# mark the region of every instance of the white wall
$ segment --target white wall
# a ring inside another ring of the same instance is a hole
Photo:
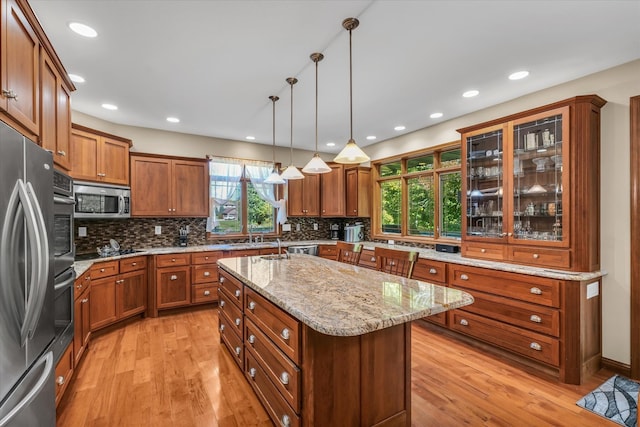
[[[639,60],[548,89],[493,107],[367,147],[365,151],[373,159],[379,159],[459,139],[457,129],[579,95],[597,94],[609,102],[602,109],[601,136],[601,268],[609,273],[603,280],[602,293],[603,315],[603,356],[625,364],[630,364],[630,238],[629,227],[630,221],[629,98],[640,94],[640,60]]]

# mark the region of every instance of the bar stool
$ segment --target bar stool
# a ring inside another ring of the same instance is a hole
[[[362,244],[358,243],[350,243],[339,241],[336,243],[337,251],[337,255],[336,260],[344,263],[356,265],[358,264],[360,259],[362,248]]]
[[[410,278],[412,274],[413,269],[418,253],[415,251],[408,251],[384,248],[379,247],[375,247],[376,268],[378,271],[382,271],[393,274]]]

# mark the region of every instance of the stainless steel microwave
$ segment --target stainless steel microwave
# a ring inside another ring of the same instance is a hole
[[[76,181],[74,185],[75,209],[74,214],[74,218],[90,218],[99,219],[130,218],[130,188],[126,187]]]

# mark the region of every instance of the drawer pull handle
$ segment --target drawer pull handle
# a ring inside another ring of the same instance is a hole
[[[530,348],[537,351],[541,351],[542,350],[542,346],[539,344],[535,342],[533,342],[530,344]]]
[[[171,275],[170,280],[175,281],[173,280],[177,280],[177,275]]]
[[[256,369],[254,368],[250,368],[249,373],[249,374],[251,378],[255,378],[256,374]]]
[[[370,259],[371,262],[376,262],[376,258],[375,257],[371,257],[371,261]]]
[[[171,259],[172,262],[176,262],[176,259],[174,258]]]
[[[531,256],[535,259],[538,259],[539,258],[539,254],[535,253]]]
[[[209,257],[207,256],[204,257],[205,260],[209,260]]]
[[[241,322],[241,319],[240,318],[236,318],[235,321],[236,326],[240,326]]]
[[[483,248],[479,251],[482,253],[486,253],[486,249]]]
[[[100,272],[105,272],[105,270],[106,269],[102,268],[101,267]]]
[[[86,298],[81,301],[83,304],[88,302],[89,300],[90,299]]]
[[[255,337],[253,334],[248,337],[248,341],[250,344],[254,344],[255,342]]]
[[[225,306],[225,301],[223,300],[221,300],[219,304],[221,308]]]
[[[79,284],[77,285],[76,286],[77,289],[82,289],[83,285],[82,287],[82,284]]]
[[[210,276],[210,272],[206,271],[204,273],[204,277],[208,277]]]
[[[241,291],[240,290],[236,290],[235,293],[236,298],[239,298],[241,294]]]
[[[209,290],[205,290],[203,294],[205,295],[203,296],[208,296],[210,295],[210,291]]]
[[[238,355],[239,357],[241,350],[241,348],[240,347],[236,347],[235,350],[236,355]]]
[[[289,416],[285,414],[282,418],[281,421],[282,425],[285,427],[289,427],[290,425],[290,418]]]
[[[63,385],[65,383],[65,379],[64,376],[58,376],[56,380],[56,383],[59,385]]]
[[[221,325],[220,326],[220,331],[223,332],[225,328],[225,325],[223,324]]]
[[[466,319],[461,319],[460,321],[460,325],[464,326],[468,326],[469,323],[468,322]]]
[[[253,311],[255,309],[256,305],[257,304],[253,301],[251,301],[248,306],[249,310]]]
[[[538,295],[542,295],[542,291],[541,289],[536,287],[532,287],[530,290],[530,293],[533,294]]]
[[[460,277],[461,280],[469,280],[469,279],[468,275],[464,274],[463,273]]]
[[[282,373],[279,378],[280,382],[284,385],[288,385],[289,383],[289,376],[287,372],[282,372]]]
[[[89,276],[85,277],[85,280],[90,280],[91,278],[92,277]]]
[[[225,281],[225,277],[220,277],[220,283],[224,283]]]
[[[137,266],[137,262],[132,262],[131,265],[133,266]]]
[[[437,270],[434,268],[430,268],[429,273],[432,274],[437,274]]]
[[[288,328],[284,328],[281,333],[281,337],[285,340],[289,340],[290,336],[290,332]]]
[[[530,321],[537,323],[541,323],[542,321],[541,317],[537,315],[531,315],[530,317]]]
[[[9,90],[3,89],[2,92],[5,97],[9,99],[12,99],[16,101],[18,100],[18,95],[11,89]]]

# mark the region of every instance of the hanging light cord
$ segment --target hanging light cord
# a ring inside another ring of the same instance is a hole
[[[290,81],[291,91],[291,119],[290,140],[290,165],[293,165],[292,156],[293,158],[293,105],[293,86],[295,83],[294,79]]]
[[[353,139],[353,95],[352,72],[352,30],[350,27],[349,32],[349,74],[350,96],[350,141],[354,140]]]
[[[318,63],[322,58],[321,54],[319,59],[315,60],[315,116],[315,154],[318,155]]]
[[[273,160],[273,170],[275,171],[276,167],[275,156],[275,102],[280,98],[276,96],[271,96],[269,97],[272,101],[273,107],[273,116],[272,121],[273,127],[272,125],[273,131],[272,136],[273,146],[272,150]]]

